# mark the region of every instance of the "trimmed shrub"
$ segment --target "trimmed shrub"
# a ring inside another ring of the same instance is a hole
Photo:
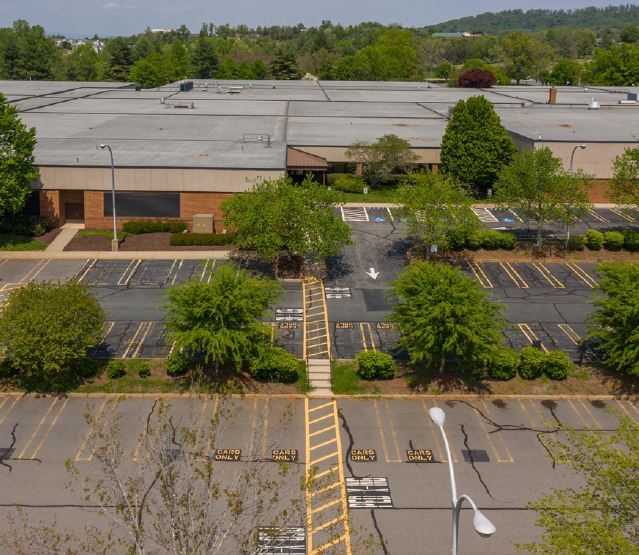
[[[233,242],[235,235],[234,233],[223,233],[213,234],[204,233],[200,234],[192,233],[174,233],[170,239],[170,244],[173,246],[217,246],[228,245]]]
[[[130,234],[140,234],[164,232],[179,233],[188,230],[188,224],[183,221],[168,221],[146,220],[129,221],[123,225],[123,231]]]
[[[544,373],[546,360],[545,354],[540,350],[534,347],[530,346],[522,349],[520,353],[520,359],[518,371],[521,378],[527,380],[532,380],[538,378]]]
[[[280,347],[270,346],[260,350],[259,354],[249,362],[249,371],[254,379],[282,383],[291,383],[297,381],[300,363],[294,356]]]
[[[167,375],[174,377],[181,376],[187,373],[189,369],[190,363],[189,359],[182,353],[178,351],[173,351],[167,358],[166,363]]]
[[[448,233],[446,237],[446,241],[448,249],[455,251],[460,251],[467,247],[467,234],[460,230],[453,230]]]
[[[474,231],[470,231],[466,236],[466,248],[471,250],[475,250],[479,249],[482,245],[482,238],[480,232]]]
[[[365,186],[365,183],[362,177],[349,174],[339,174],[332,185],[336,191],[351,193],[357,193],[362,194]]]
[[[481,247],[487,250],[493,250],[500,249],[511,250],[515,248],[517,243],[516,236],[512,233],[505,233],[495,230],[483,230],[478,233]]]
[[[624,233],[624,248],[631,252],[635,252],[639,251],[639,232],[627,230]]]
[[[107,376],[111,379],[116,379],[126,375],[126,369],[123,360],[112,360],[107,364],[106,371]]]
[[[128,365],[130,372],[137,373],[140,378],[146,378],[150,376],[150,370],[148,362],[139,359],[135,359],[128,362],[130,363]]]
[[[98,373],[99,369],[99,365],[97,360],[89,358],[85,358],[74,362],[71,368],[74,373],[79,377],[84,378],[89,378],[94,376]]]
[[[586,233],[586,237],[585,239],[588,249],[596,251],[601,250],[604,238],[602,233],[596,230],[588,230]]]
[[[458,86],[466,88],[489,88],[496,84],[496,78],[492,71],[487,69],[475,68],[473,69],[468,69],[461,74],[458,79]]]
[[[6,215],[0,219],[0,233],[7,233],[32,237],[36,237],[42,235],[51,227],[50,221],[46,216],[16,214],[18,215]]]
[[[377,379],[390,379],[394,378],[396,368],[392,356],[389,354],[378,351],[369,350],[360,352],[355,356],[358,363],[358,370],[357,372],[362,379],[370,380]]]
[[[604,245],[605,249],[612,251],[617,251],[621,250],[624,244],[624,237],[622,233],[614,231],[604,232]]]
[[[566,378],[571,367],[572,363],[567,353],[559,351],[546,352],[545,359],[544,371],[549,378],[556,380],[562,380]]]
[[[520,360],[519,354],[514,349],[500,349],[493,358],[488,371],[490,377],[496,380],[505,381],[510,380],[516,376]]]
[[[569,251],[583,251],[585,246],[586,240],[584,234],[572,234],[568,240],[567,247]]]

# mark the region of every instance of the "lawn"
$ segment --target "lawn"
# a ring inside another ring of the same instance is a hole
[[[31,237],[11,234],[0,234],[0,251],[37,251],[44,250],[48,247],[45,243]]]
[[[368,202],[383,203],[399,203],[399,199],[398,188],[395,186],[384,186],[377,188],[369,188],[369,194],[338,192],[341,202],[353,202],[364,203]]]
[[[375,384],[364,381],[356,374],[357,364],[355,361],[341,361],[332,363],[332,383],[333,393],[337,395],[370,394],[374,394],[379,393],[379,389]]]

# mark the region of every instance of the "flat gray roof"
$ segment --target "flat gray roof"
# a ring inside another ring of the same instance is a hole
[[[248,169],[285,168],[286,146],[347,146],[356,141],[374,141],[383,135],[393,133],[407,140],[416,148],[438,148],[446,126],[448,111],[458,100],[481,94],[494,104],[506,128],[521,136],[536,140],[539,135],[549,141],[633,142],[639,132],[639,105],[619,106],[628,93],[638,91],[629,87],[559,87],[556,106],[547,105],[549,87],[518,86],[496,87],[485,90],[442,87],[424,82],[389,82],[194,80],[194,89],[179,93],[179,81],[155,89],[135,91],[132,83],[100,83],[0,81],[0,89],[19,110],[25,123],[37,129],[36,163],[43,165],[108,165],[107,157],[94,151],[96,143],[109,142],[118,150],[117,165],[139,166],[244,168]],[[270,135],[271,147],[265,147],[263,143],[242,143],[244,135]],[[593,96],[601,105],[601,110],[587,110],[587,104]]]

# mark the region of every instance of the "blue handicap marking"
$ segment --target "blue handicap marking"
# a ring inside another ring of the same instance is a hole
[[[375,223],[376,222],[383,222],[387,220],[384,217],[378,216],[374,218]]]
[[[510,223],[514,222],[514,220],[512,218],[506,217],[502,219],[503,222]]]

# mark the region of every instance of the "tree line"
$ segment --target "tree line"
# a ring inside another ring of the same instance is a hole
[[[307,73],[324,80],[419,80],[427,78],[446,79],[451,85],[458,85],[460,75],[467,69],[489,69],[501,85],[532,78],[552,84],[572,84],[627,85],[639,82],[639,24],[629,24],[621,29],[554,28],[533,32],[513,32],[503,35],[482,35],[471,39],[443,38],[433,36],[433,29],[386,26],[372,22],[346,27],[326,20],[318,27],[256,27],[204,24],[196,35],[184,25],[175,30],[159,33],[147,29],[144,33],[128,37],[115,37],[96,44],[90,41],[74,47],[71,42],[47,36],[43,27],[19,19],[10,27],[0,29],[0,79],[135,81],[144,87],[153,87],[187,77],[207,79],[299,79]]]

